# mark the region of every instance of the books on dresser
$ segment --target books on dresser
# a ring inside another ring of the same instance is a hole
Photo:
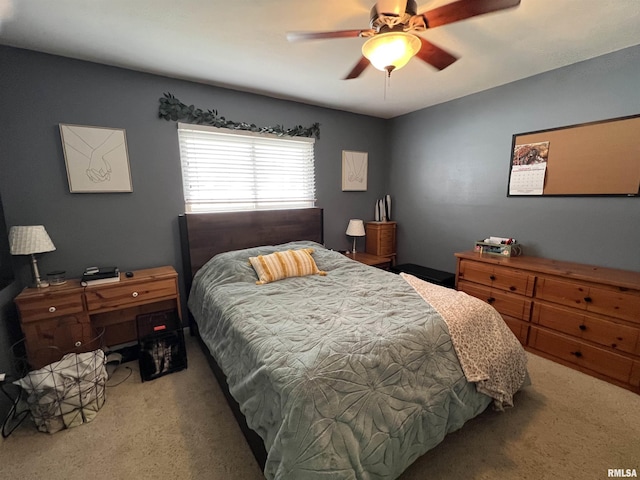
[[[81,285],[86,286],[111,283],[120,281],[120,273],[118,267],[91,267],[86,269],[81,279]]]

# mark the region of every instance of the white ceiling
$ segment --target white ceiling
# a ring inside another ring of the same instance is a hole
[[[288,43],[286,31],[313,31],[369,28],[369,11],[376,0],[16,0],[0,0],[0,43],[80,59],[312,104],[385,118],[393,117],[634,45],[640,44],[640,0],[523,0],[519,7],[470,19],[423,32],[423,37],[459,57],[458,61],[441,72],[415,58],[406,67],[393,73],[387,86],[383,73],[370,66],[357,80],[342,80],[361,57],[362,38],[322,40]],[[452,0],[425,0],[418,3],[418,13],[448,3]]]

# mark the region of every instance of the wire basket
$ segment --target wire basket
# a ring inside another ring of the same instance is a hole
[[[22,378],[14,382],[26,392],[26,402],[38,430],[50,433],[80,425],[91,421],[104,404],[107,376],[105,355],[102,349],[81,353],[68,353],[59,360],[40,369],[31,371]]]

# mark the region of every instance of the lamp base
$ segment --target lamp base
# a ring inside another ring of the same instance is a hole
[[[31,259],[34,281],[33,288],[42,288],[49,287],[49,282],[46,280],[41,280],[38,268],[36,259],[35,254],[31,254]]]

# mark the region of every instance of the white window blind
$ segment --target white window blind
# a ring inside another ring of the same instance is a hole
[[[179,123],[178,130],[185,202],[185,210],[189,212],[300,208],[315,206],[314,139],[303,137],[286,137],[248,132],[241,132],[212,127]]]

